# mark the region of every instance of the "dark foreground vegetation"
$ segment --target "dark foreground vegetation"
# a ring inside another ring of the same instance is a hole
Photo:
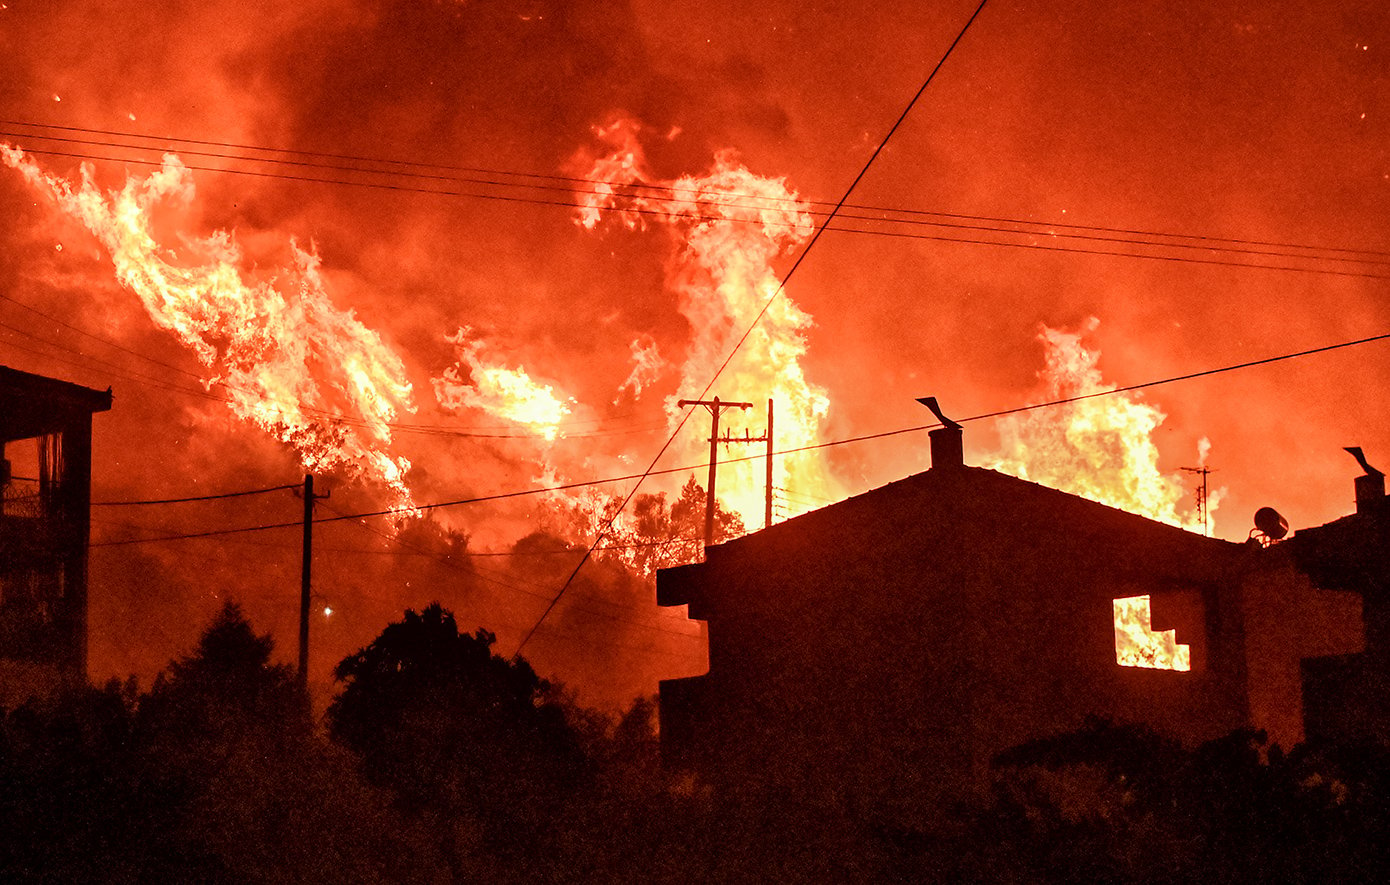
[[[290,670],[271,663],[272,646],[229,605],[190,655],[171,664],[146,693],[117,682],[23,705],[0,714],[0,882],[680,882],[684,881],[1359,882],[1380,880],[1390,846],[1390,755],[1383,747],[1299,747],[1286,754],[1246,731],[1188,750],[1136,728],[1094,721],[1076,733],[1030,742],[998,758],[993,795],[962,804],[926,832],[787,795],[757,797],[712,789],[659,766],[652,701],[639,700],[616,722],[578,707],[526,665],[494,656],[490,633],[460,633],[451,615],[437,606],[407,615],[336,669],[341,688],[323,723],[315,722]]]

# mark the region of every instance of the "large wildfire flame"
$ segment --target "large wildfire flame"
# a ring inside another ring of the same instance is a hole
[[[562,400],[556,396],[552,387],[533,381],[524,368],[514,369],[488,363],[481,355],[482,342],[470,339],[470,329],[463,328],[447,339],[457,347],[458,363],[446,369],[440,377],[431,378],[436,397],[441,405],[452,410],[474,408],[525,427],[548,442],[555,441],[561,423],[570,413],[573,400]]]
[[[595,131],[605,150],[597,157],[580,157],[574,165],[584,178],[601,182],[590,192],[581,192],[577,223],[591,230],[608,214],[630,229],[641,229],[649,222],[666,225],[676,237],[676,254],[668,266],[668,286],[678,295],[678,308],[688,321],[693,334],[680,369],[679,391],[665,403],[672,426],[680,419],[676,399],[698,396],[780,285],[773,263],[807,240],[813,231],[812,217],[783,180],[757,176],[742,165],[731,151],[719,152],[709,173],[662,182],[648,171],[635,122],[621,120]],[[755,437],[763,432],[767,399],[775,401],[775,448],[795,448],[816,442],[830,405],[824,389],[808,381],[801,366],[811,319],[784,292],[774,300],[709,393],[724,400],[754,403],[748,413],[726,412],[721,430],[748,428]],[[764,492],[762,466],[747,462],[722,465],[718,487],[723,503],[750,525],[761,524]],[[825,498],[838,497],[840,491],[817,451],[779,456],[776,482]],[[697,460],[705,450],[703,437],[687,435],[684,454]],[[655,354],[634,343],[634,358],[651,360]],[[757,451],[739,449],[734,457],[756,455]]]
[[[1179,511],[1179,504],[1189,496],[1179,474],[1165,474],[1158,467],[1159,454],[1150,436],[1166,417],[1162,411],[1131,394],[1115,394],[1003,418],[998,423],[1001,440],[1000,453],[986,461],[986,466],[1159,521],[1195,531],[1204,530],[1202,516],[1194,510]],[[1104,381],[1098,367],[1099,352],[1083,345],[1082,337],[1098,325],[1092,318],[1080,332],[1070,333],[1043,326],[1039,336],[1045,347],[1046,363],[1042,373],[1048,399],[1061,399],[1116,389]],[[1208,517],[1215,511],[1222,491],[1214,490],[1205,501]],[[1211,444],[1203,438],[1198,444],[1200,462],[1204,463]]]
[[[91,166],[83,165],[79,184],[48,174],[20,150],[0,144],[0,157],[72,218],[84,225],[110,254],[119,282],[138,296],[156,326],[174,333],[209,371],[205,385],[223,384],[226,401],[235,415],[252,422],[296,449],[305,469],[317,473],[336,470],[377,480],[389,487],[398,506],[408,507],[412,498],[404,480],[410,462],[387,452],[393,436],[390,425],[400,410],[413,411],[411,387],[399,356],[349,311],[337,309],[326,294],[317,256],[290,242],[295,265],[277,275],[290,283],[246,282],[239,269],[243,256],[232,234],[219,231],[204,239],[185,241],[181,255],[155,238],[150,214],[161,205],[189,204],[195,195],[191,174],[175,155],[165,155],[161,169],[142,180],[131,175],[121,190],[105,192],[94,183]]]

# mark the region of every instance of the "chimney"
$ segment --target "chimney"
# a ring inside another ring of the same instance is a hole
[[[918,402],[928,407],[943,426],[929,431],[931,462],[931,469],[951,469],[963,467],[963,425],[948,418],[943,414],[935,397],[917,398]]]
[[[1385,499],[1385,474],[1368,464],[1361,447],[1345,447],[1345,451],[1351,454],[1363,469],[1364,474],[1356,477],[1354,481],[1357,513],[1365,513],[1381,506]]]

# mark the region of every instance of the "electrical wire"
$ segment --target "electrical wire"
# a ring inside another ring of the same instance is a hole
[[[1300,267],[1292,265],[1255,263],[1136,252],[1076,248],[1061,246],[976,239],[839,227],[831,227],[833,231],[840,233],[860,234],[941,242],[994,246],[1054,252],[1141,259],[1178,263],[1235,267],[1379,280],[1390,279],[1390,274],[1323,268]]]
[[[970,244],[1010,246],[1126,258],[1160,260],[1208,265],[1217,264],[1255,269],[1386,280],[1390,275],[1325,268],[1238,261],[1228,262],[1190,258],[1179,255],[1160,256],[1141,252],[1073,249],[991,240],[945,237],[888,230],[827,226],[832,232]],[[360,187],[430,194],[439,196],[490,200],[567,208],[587,208],[587,204],[568,200],[546,199],[458,190],[444,190],[374,182],[364,182],[184,164],[190,170],[234,174],[301,182]],[[916,222],[905,220],[877,219],[894,224],[928,224],[941,227],[986,230],[1005,235],[1055,237],[1064,236],[1095,241],[1132,242],[1125,240],[1076,234],[1060,234],[1047,230],[1019,230],[960,225],[941,222]],[[31,148],[27,152],[39,155],[161,166],[163,161],[157,161]],[[1203,244],[1143,242],[1155,248],[1199,249],[1257,256],[1283,254]],[[1390,264],[1386,261],[1314,255],[1290,256],[1310,261]],[[764,224],[759,220],[694,214],[685,216],[693,220],[740,224]],[[670,212],[638,206],[627,206],[622,211],[635,214],[665,218]],[[859,216],[847,216],[859,220],[874,220]],[[1218,238],[1203,238],[1214,243]],[[1289,248],[1321,248],[1294,246]]]
[[[779,297],[792,277],[830,224],[926,90],[985,6],[987,0],[980,0],[979,4],[926,79],[880,142],[834,207],[797,257],[774,291],[768,298],[696,399],[703,400],[775,300]],[[619,506],[601,528],[589,550],[567,579],[530,631],[524,636],[513,655],[514,660],[560,600],[601,539],[610,531],[614,523],[679,434],[692,412],[686,411],[641,476],[627,493]]]
[[[595,196],[658,194],[657,201],[686,203],[690,196],[688,188],[645,182],[617,183],[591,178],[347,155],[25,121],[0,121],[0,126],[59,131],[161,142],[164,147],[49,135],[42,132],[0,132],[0,136],[142,151],[164,151],[216,159],[319,168],[371,175],[385,175],[506,187],[536,188]],[[1025,219],[1004,216],[946,212],[845,203],[839,217],[858,220],[953,227],[1001,232],[1037,234],[1076,238],[1084,235],[1056,233],[1056,229],[1123,235],[1119,237],[1083,237],[1104,241],[1223,251],[1237,251],[1249,254],[1390,265],[1390,251],[1223,237],[1167,231]],[[723,208],[766,208],[780,204],[818,216],[826,214],[821,208],[835,205],[827,201],[789,197],[777,197],[729,192],[720,199],[704,199],[702,203]],[[396,167],[396,171],[349,165],[316,163],[188,149],[177,144],[318,158]],[[428,169],[489,177],[473,178],[415,172],[411,169]],[[1008,230],[986,226],[982,222],[1039,228],[1044,230]],[[121,162],[126,159],[99,155],[78,158]],[[1151,243],[1151,238],[1194,241],[1190,243]],[[524,184],[504,179],[529,179],[557,184]],[[1329,255],[1311,256],[1305,252],[1332,252],[1361,259]],[[237,172],[229,169],[200,167],[200,171]],[[1299,250],[1295,253],[1271,252],[1266,249]],[[1259,248],[1230,250],[1230,246]],[[929,219],[952,219],[946,223]],[[574,185],[593,186],[588,190]]]
[[[1390,332],[1303,350],[1130,385],[994,411],[956,419],[960,423],[968,423],[1070,404],[1090,399],[1116,395],[1334,351],[1390,339]],[[422,511],[503,500],[642,479],[646,477],[689,472],[705,468],[707,464],[694,464],[605,478],[416,505],[412,508],[389,508],[342,515],[316,521],[316,523],[386,516],[404,517]],[[775,450],[772,455],[780,456],[886,438],[941,427],[940,423],[930,423]],[[152,538],[94,542],[92,547],[117,546],[147,542],[180,540],[276,529],[302,525],[296,521]],[[766,453],[724,459],[724,464],[764,460]]]
[[[833,218],[890,225],[927,226],[1021,237],[1063,238],[1171,250],[1193,250],[1259,257],[1280,257],[1311,262],[1390,266],[1390,254],[1374,250],[1292,244],[1188,234],[1141,231],[1130,229],[1043,222],[957,213],[932,213],[924,210],[867,208],[880,213],[876,216],[839,212]],[[811,201],[797,204],[812,217],[823,217],[825,228],[833,232],[980,245],[994,245],[1107,256],[1375,279],[1387,279],[1390,275],[1342,269],[1244,261],[1227,261],[1109,249],[1086,249],[913,233],[898,230],[830,225],[831,213],[806,207],[823,203]],[[568,199],[544,199],[523,196],[297,175],[185,163],[187,169],[294,181],[432,194],[440,196],[485,199],[568,208],[589,208],[589,204]],[[164,161],[28,147],[29,154],[161,166]],[[696,213],[681,213],[692,221],[714,221],[737,224],[764,224],[763,220]],[[671,216],[671,209],[656,209],[641,205],[624,205],[622,212],[664,218]],[[757,208],[734,202],[705,199],[702,204],[722,208]],[[498,187],[539,187],[496,181],[462,180],[467,183]],[[982,223],[931,220],[929,216],[1013,225],[1010,229]],[[613,196],[609,191],[587,191],[563,188],[566,193]],[[1097,233],[1059,233],[1057,229],[1127,234],[1132,236],[1102,236]],[[287,162],[228,156],[224,159],[264,162]],[[1339,255],[1309,254],[1316,251],[1343,253]],[[1248,246],[1269,246],[1295,253]],[[353,170],[369,174],[384,174],[374,170]],[[751,198],[777,201],[786,198]],[[906,217],[887,217],[894,212]],[[1170,242],[1180,238],[1193,242]],[[139,151],[149,148],[126,146]]]
[[[246,490],[200,496],[164,499],[101,501],[91,502],[91,506],[134,506],[157,505],[217,500],[263,494],[271,492],[300,488],[302,484],[287,484],[263,488]]]

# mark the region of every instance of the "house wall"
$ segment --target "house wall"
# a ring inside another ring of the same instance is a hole
[[[1272,563],[1246,575],[1240,587],[1240,598],[1247,629],[1248,682],[1252,721],[1268,732],[1270,740],[1288,749],[1305,739],[1302,663],[1304,659],[1357,653],[1365,650],[1361,596],[1355,592],[1319,589],[1275,549]]]
[[[14,472],[6,494],[22,499],[6,503],[0,516],[0,663],[16,665],[0,667],[0,696],[13,686],[16,691],[51,681],[28,678],[34,665],[51,670],[60,681],[79,682],[86,678],[87,642],[87,557],[89,544],[92,413],[109,409],[112,395],[0,366],[0,440],[6,457],[14,456],[20,472]],[[50,474],[45,482],[33,481],[44,475],[34,451],[43,439]]]
[[[662,740],[697,767],[739,784],[806,790],[830,802],[879,809],[901,821],[986,784],[992,755],[1024,740],[1081,726],[1089,714],[1149,724],[1162,733],[1193,742],[1217,736],[1249,721],[1242,608],[1233,589],[1246,552],[1238,545],[1207,539],[989,471],[967,469],[920,475],[707,551],[707,561],[658,578],[664,604],[689,602],[691,617],[709,622],[710,673],[663,690]],[[1176,628],[1178,641],[1192,646],[1193,670],[1186,673],[1120,667],[1115,663],[1112,599],[1152,594],[1156,629]]]

